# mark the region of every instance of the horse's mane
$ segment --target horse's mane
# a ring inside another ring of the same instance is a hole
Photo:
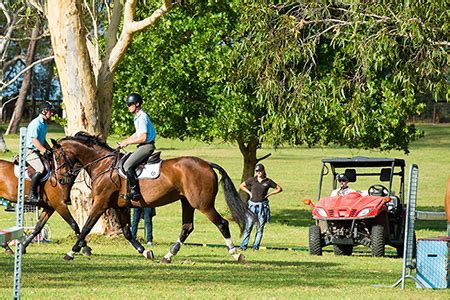
[[[92,146],[97,145],[107,149],[108,150],[112,151],[116,150],[111,147],[97,135],[98,136],[90,135],[90,134],[86,132],[80,131],[81,132],[77,132],[74,136],[68,136],[61,139],[60,141],[69,140],[75,140],[92,147]]]

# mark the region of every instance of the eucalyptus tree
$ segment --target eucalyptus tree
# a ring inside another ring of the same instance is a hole
[[[250,176],[257,161],[257,151],[263,142],[274,147],[286,144],[311,146],[333,144],[355,148],[386,150],[397,149],[407,153],[409,143],[422,135],[407,118],[419,114],[424,107],[416,99],[425,94],[437,98],[448,97],[447,38],[448,25],[445,1],[396,2],[338,1],[237,1],[206,3],[202,9],[186,5],[157,25],[157,31],[138,36],[117,78],[117,102],[130,90],[140,91],[150,101],[146,104],[162,136],[193,138],[209,141],[218,140],[237,143],[244,158],[243,178]],[[119,132],[126,130],[123,111],[118,107],[113,119],[113,129]]]
[[[72,135],[80,130],[107,138],[111,120],[114,75],[133,40],[133,35],[153,26],[175,6],[171,0],[145,1],[148,6],[147,14],[140,19],[136,18],[137,0],[113,0],[109,1],[91,0],[49,0],[45,1],[35,0],[32,4],[46,15],[56,64],[60,81],[67,120],[66,133]],[[71,197],[77,222],[84,224],[91,202],[89,189],[82,184],[75,186]],[[117,224],[113,221],[114,213],[110,210],[95,229],[96,232],[111,232],[117,229]]]

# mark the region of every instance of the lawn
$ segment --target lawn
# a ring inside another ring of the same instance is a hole
[[[276,150],[263,147],[258,156],[273,153],[264,163],[269,176],[284,188],[284,192],[271,198],[272,220],[266,227],[262,247],[291,247],[294,251],[263,249],[257,252],[244,251],[249,264],[236,265],[223,247],[211,247],[183,246],[171,266],[149,261],[138,255],[123,237],[91,237],[90,244],[94,253],[90,259],[79,255],[71,262],[63,261],[62,257],[73,245],[74,239],[68,225],[56,214],[49,221],[52,243],[31,245],[23,258],[22,299],[121,299],[134,297],[138,299],[171,298],[218,298],[271,299],[306,298],[385,299],[406,298],[449,299],[448,291],[419,290],[415,288],[413,283],[409,282],[406,290],[381,288],[373,285],[380,284],[391,285],[401,276],[401,259],[395,258],[393,248],[387,247],[387,258],[372,258],[368,249],[359,246],[352,257],[335,257],[329,247],[322,257],[312,257],[307,253],[308,227],[312,223],[309,209],[300,202],[305,196],[315,200],[322,158],[358,156],[395,157],[405,159],[408,166],[415,162],[419,167],[418,209],[443,211],[443,202],[450,163],[450,126],[419,125],[425,132],[425,137],[411,145],[411,153],[407,155],[398,151],[385,152],[349,149],[340,147],[311,148],[305,147],[282,147]],[[236,145],[220,144],[210,145],[193,141],[178,141],[159,138],[156,143],[164,158],[188,155],[198,156],[206,160],[215,162],[224,167],[237,186],[240,180],[242,165],[242,158]],[[155,246],[153,250],[158,260],[168,251],[170,244],[178,238],[181,222],[181,208],[177,202],[157,209],[154,225]],[[217,228],[198,212],[195,217],[195,230],[186,242],[193,243],[223,244],[223,240]],[[13,257],[0,253],[0,299],[10,298],[12,291]],[[421,222],[417,226],[417,238],[445,235],[445,222]],[[11,153],[0,154],[0,158],[9,159],[17,152],[18,136],[4,137]],[[0,229],[14,225],[15,214],[5,212],[0,207]],[[227,217],[228,211],[220,191],[215,204],[219,211]],[[235,243],[240,244],[238,226],[232,222],[231,229]],[[48,137],[59,138],[63,136],[62,130],[52,127]],[[118,138],[113,136],[108,141],[113,146]]]

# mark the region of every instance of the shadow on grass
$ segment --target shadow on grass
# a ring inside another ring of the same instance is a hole
[[[303,286],[339,285],[338,278],[342,278],[348,275],[340,263],[323,261],[288,261],[268,259],[251,261],[244,265],[237,264],[231,260],[195,258],[183,256],[170,265],[152,262],[142,261],[142,258],[102,254],[91,260],[81,259],[75,261],[67,262],[55,257],[55,253],[40,253],[25,260],[23,265],[24,287],[64,289],[70,287],[100,286],[119,287],[126,287],[149,281],[159,284],[177,284],[181,282],[185,285],[194,284],[228,284],[261,288],[280,288],[294,285]],[[366,275],[355,275],[350,280],[371,282]],[[0,258],[1,263],[4,258]]]

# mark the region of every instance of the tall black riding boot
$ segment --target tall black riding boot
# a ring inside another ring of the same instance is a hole
[[[138,200],[142,197],[140,193],[137,176],[135,170],[131,167],[130,167],[127,172],[128,192],[124,199],[131,201],[132,200]]]
[[[36,172],[31,179],[31,184],[30,191],[28,195],[28,203],[31,204],[35,204],[39,203],[40,200],[39,197],[37,190],[41,180],[43,176],[43,174],[39,172]]]

